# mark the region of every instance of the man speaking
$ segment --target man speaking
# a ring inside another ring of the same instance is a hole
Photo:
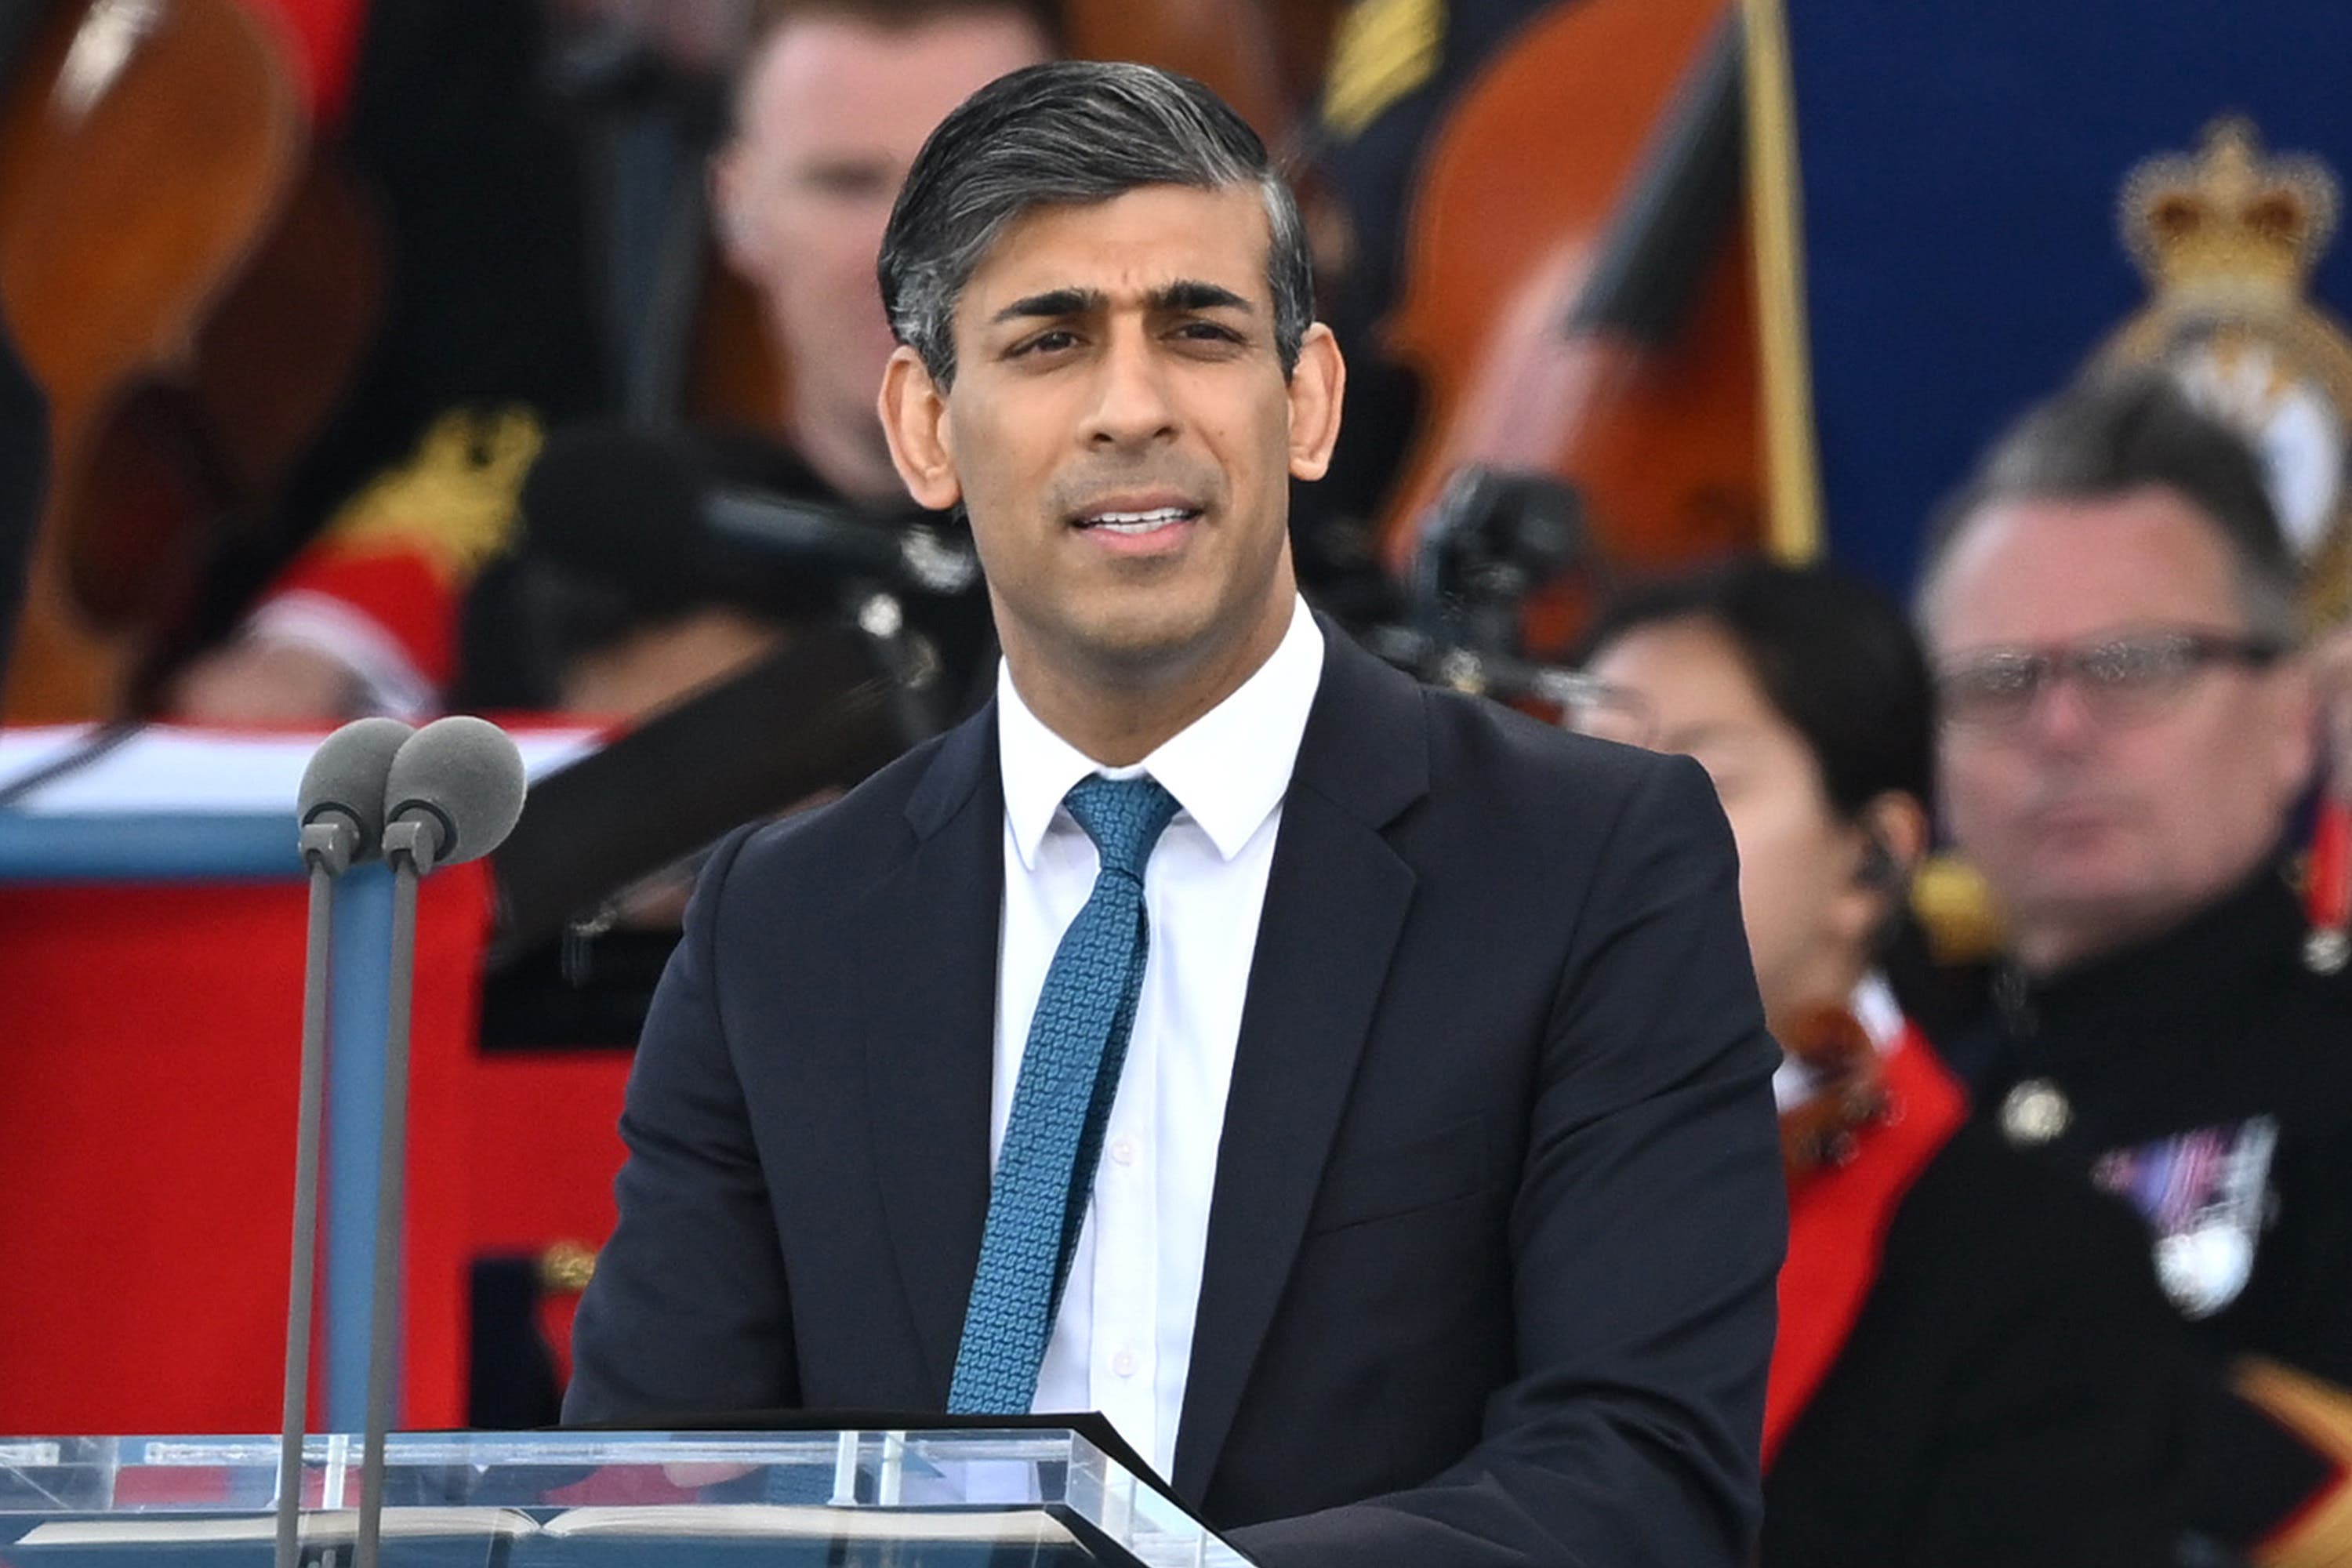
[[[1741,930],[1729,834],[1696,764],[1583,741],[1390,672],[1304,609],[1286,543],[1286,484],[1323,473],[1339,424],[1343,365],[1313,312],[1298,211],[1253,132],[1200,86],[1135,65],[1055,64],[1013,73],[977,93],[933,133],[898,198],[879,264],[898,348],[879,400],[896,465],[917,502],[969,513],[1004,652],[994,703],[822,811],[730,838],[713,858],[646,1028],[626,1109],[619,1223],[579,1314],[569,1419],[784,1407],[997,1413],[1100,1409],[1211,1523],[1268,1564],[1739,1564],[1757,1528],[1757,1444],[1785,1216],[1764,1033]]]

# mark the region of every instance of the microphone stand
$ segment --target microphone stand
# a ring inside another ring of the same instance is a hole
[[[383,848],[394,878],[373,1287],[371,1311],[371,1343],[360,1514],[355,1560],[358,1568],[377,1568],[385,1474],[385,1458],[397,1334],[397,1292],[405,1160],[405,1129],[419,880],[433,867],[439,839],[435,828],[425,821],[406,817],[385,826]]]
[[[324,1050],[328,1015],[333,880],[350,867],[354,834],[348,825],[330,820],[306,826],[300,829],[299,849],[310,871],[308,920],[299,1072],[297,1164],[275,1546],[275,1568],[297,1568],[308,1398],[324,1093]]]

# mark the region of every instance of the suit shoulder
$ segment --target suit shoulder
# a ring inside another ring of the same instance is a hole
[[[955,731],[925,742],[898,757],[838,798],[775,821],[747,825],[731,837],[740,844],[727,875],[764,882],[788,873],[800,881],[826,874],[865,879],[913,842],[907,809]]]
[[[1673,772],[1683,759],[1569,731],[1491,700],[1438,689],[1427,689],[1423,695],[1432,747],[1433,772],[1439,779],[1467,774],[1496,784],[1523,781],[1531,787],[1556,787],[1567,781],[1594,798],[1621,799],[1651,786],[1661,774]]]

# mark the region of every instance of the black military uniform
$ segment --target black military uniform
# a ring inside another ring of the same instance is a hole
[[[1789,1111],[1790,1225],[1763,1441],[1766,1515],[1759,1562],[1767,1568],[1824,1568],[1864,1562],[1889,1568],[2125,1568],[2179,1563],[2184,1541],[2210,1544],[2218,1563],[2302,1530],[2311,1506],[2332,1507],[2352,1445],[2307,1439],[2233,1390],[2225,1373],[2195,1351],[2157,1288],[2139,1224],[2126,1205],[2092,1189],[2053,1155],[2016,1151],[1970,1113],[1959,1084],[1915,1029],[1878,1058],[1885,1115],[1844,1130],[1832,1160],[1808,1153],[1807,1111]]]
[[[2197,1342],[2216,1359],[2257,1352],[2339,1384],[2352,1384],[2352,975],[2315,975],[2303,963],[2304,914],[2283,868],[2266,865],[2237,889],[2167,935],[2039,981],[2007,974],[1997,981],[1990,1026],[1952,1053],[1975,1083],[1977,1105],[2016,1142],[2039,1144],[2136,1205],[2150,1226],[2159,1278]]]
[[[2183,1540],[2208,1542],[2221,1563],[2277,1531],[2337,1476],[2333,1461],[2231,1393],[2221,1373],[2189,1350],[2155,1287],[2129,1214],[1978,1123],[1961,1127],[1937,1152],[1885,1221],[1884,1254],[1851,1335],[1772,1458],[1766,1474],[1762,1568],[2137,1568],[2180,1563]],[[1783,1280],[1783,1313],[1803,1309]]]

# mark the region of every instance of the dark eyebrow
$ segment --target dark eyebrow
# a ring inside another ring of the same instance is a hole
[[[1025,297],[1013,301],[991,317],[992,325],[1022,319],[1045,318],[1054,319],[1081,315],[1102,305],[1103,297],[1098,291],[1072,288],[1065,288]]]
[[[1254,308],[1248,300],[1222,286],[1199,280],[1184,279],[1171,284],[1155,292],[1151,298],[1152,308],[1163,311],[1193,311],[1222,309],[1237,310],[1246,314],[1254,313]]]
[[[1029,296],[1013,301],[991,317],[991,325],[1020,320],[1068,318],[1100,310],[1106,298],[1097,290],[1066,287]],[[1255,314],[1250,300],[1222,286],[1200,280],[1182,279],[1155,290],[1149,299],[1150,309],[1159,312],[1228,310]]]

